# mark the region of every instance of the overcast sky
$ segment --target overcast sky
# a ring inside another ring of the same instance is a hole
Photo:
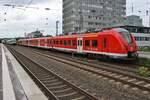
[[[61,33],[62,27],[62,0],[0,0],[0,38],[7,37],[15,37],[24,36],[25,31],[26,32],[28,33],[36,30],[37,28],[42,31],[45,35],[48,34],[55,34],[55,23],[58,19],[60,21],[59,30],[60,34]],[[148,16],[146,16],[146,9],[148,9],[148,7],[150,11],[150,0],[127,0],[127,15],[133,15],[131,14],[139,15],[143,18],[143,22],[146,27],[148,24]],[[16,8],[9,7],[5,7],[2,5],[7,4],[23,5],[28,6],[29,3],[31,5],[28,7],[35,7],[33,8],[27,8],[29,9],[14,7]],[[132,14],[132,2],[133,4],[134,10]],[[49,8],[52,10],[46,10],[43,8]],[[140,13],[138,12],[139,10],[143,12]],[[40,9],[36,9],[37,6]],[[6,14],[5,16],[5,12],[7,12]],[[6,21],[3,20],[6,19]]]

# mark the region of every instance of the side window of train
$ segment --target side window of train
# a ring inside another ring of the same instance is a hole
[[[62,45],[62,40],[60,40],[60,45]]]
[[[88,47],[90,46],[90,40],[85,40],[85,46]]]
[[[64,44],[66,47],[66,40],[64,40]]]
[[[56,44],[58,44],[58,40],[56,40]]]
[[[73,40],[72,42],[73,46],[76,46],[76,40]]]
[[[92,47],[98,47],[98,43],[97,40],[92,40]]]
[[[108,47],[107,46],[107,40],[108,39],[104,38],[104,48]]]
[[[71,40],[68,40],[68,46],[71,46]]]

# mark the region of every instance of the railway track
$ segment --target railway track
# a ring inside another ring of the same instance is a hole
[[[65,53],[64,55],[64,52],[60,52],[47,50],[39,48],[40,49],[36,48],[29,48],[30,50],[44,53],[44,54],[57,56],[58,55],[59,57],[63,57],[65,59],[69,58],[70,61],[71,59],[75,61],[75,60],[77,61],[81,61],[85,63],[88,63],[95,64],[95,63],[101,67],[102,67],[101,65],[105,66],[106,68],[110,68],[118,70],[125,72],[133,73],[136,74],[137,72],[138,65],[139,66],[141,66],[136,64],[135,66],[133,62],[132,63],[131,61],[132,65],[125,62],[118,62],[118,64],[115,60],[115,62],[109,61],[104,60],[104,61],[97,59],[93,58],[89,59],[86,57],[81,57],[80,55],[80,57],[76,55],[72,56],[71,53]]]
[[[133,88],[140,89],[145,93],[150,93],[150,80],[146,78],[140,77],[133,75],[129,75],[131,74],[124,73],[114,70],[103,68],[101,68],[97,66],[87,63],[85,63],[78,61],[74,61],[68,58],[69,59],[62,58],[64,57],[59,57],[55,55],[56,56],[52,55],[46,55],[46,54],[35,51],[32,53],[36,53],[35,54],[43,56],[57,61],[70,65],[85,71],[88,73],[89,73],[89,72],[98,76],[99,77],[103,76],[104,77],[108,78],[117,82],[120,82],[126,85],[132,86],[130,87]]]
[[[92,95],[78,87],[73,84],[74,83],[69,82],[60,76],[49,70],[43,66],[38,63],[27,57],[23,54],[18,52],[15,50],[11,48],[8,49],[11,51],[12,55],[13,54],[23,67],[28,73],[37,84],[40,88],[45,94],[49,99],[50,100],[99,100],[94,96]]]
[[[40,52],[41,52],[41,51],[42,50],[42,52],[43,53],[48,55],[52,55],[57,56],[58,55],[60,57],[68,60],[69,57],[69,60],[76,61],[74,60],[79,61],[81,61],[85,63],[88,63],[95,64],[95,63],[100,66],[102,65],[106,67],[111,68],[122,71],[122,70],[128,72],[137,74],[135,73],[138,71],[135,69],[139,67],[137,66],[130,65],[128,64],[124,64],[126,65],[119,63],[115,63],[103,61],[97,61],[94,59],[91,61],[90,62],[88,58],[85,58],[81,57],[83,58],[79,57],[73,57],[69,54],[70,55],[67,55],[60,53],[57,52],[57,53],[54,51],[44,51],[46,50],[43,51],[43,49],[39,49],[41,50],[35,49],[34,48],[35,51]],[[94,62],[92,61],[95,60]]]

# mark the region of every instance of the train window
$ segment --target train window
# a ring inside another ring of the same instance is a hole
[[[90,46],[90,40],[85,40],[85,46],[88,47]]]
[[[76,40],[73,40],[72,42],[73,46],[76,46]]]
[[[57,41],[55,39],[55,44],[57,44]]]
[[[71,40],[68,40],[68,46],[71,46]]]
[[[59,44],[59,41],[57,39],[56,44]]]
[[[97,40],[92,40],[92,47],[97,47],[98,45],[98,44]]]
[[[66,45],[67,44],[65,39],[64,41],[64,45]]]
[[[62,40],[60,40],[60,44],[62,45]]]
[[[130,44],[132,44],[133,41],[132,40],[129,32],[126,30],[122,28],[115,28],[114,30],[118,32],[118,34],[119,32],[121,36]]]
[[[104,38],[104,48],[108,47],[107,46],[107,40],[108,39]]]

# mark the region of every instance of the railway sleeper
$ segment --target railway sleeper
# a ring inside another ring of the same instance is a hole
[[[71,88],[67,88],[62,90],[53,91],[53,93],[61,93],[64,92],[62,93],[69,91],[73,89]]]
[[[121,75],[118,75],[113,77],[117,78],[123,78],[125,76]]]
[[[60,82],[55,82],[57,83],[51,83],[46,85],[49,86],[51,87],[52,86],[62,85],[64,83]]]
[[[51,90],[55,90],[56,88],[56,90],[59,89],[57,90],[63,89],[69,87],[67,85],[61,84],[63,85],[53,86],[52,86],[47,87]]]
[[[133,80],[133,78],[126,81],[131,82],[135,82],[136,81],[135,77]]]
[[[59,97],[60,100],[92,100],[78,93],[76,94],[75,94],[68,96],[63,97]]]
[[[80,97],[72,99],[70,100],[86,100],[85,97],[86,96],[80,96]]]
[[[44,78],[48,78],[52,76],[47,75],[43,76],[38,74],[36,74],[36,76],[42,78],[40,77]]]
[[[125,80],[128,80],[130,78],[128,77],[123,77],[119,79]]]
[[[59,96],[72,93],[77,92],[72,89],[67,89],[69,90],[65,89],[61,89],[63,90],[52,91],[53,93],[59,97]]]
[[[119,74],[113,73],[111,74],[107,74],[110,76],[117,76]]]
[[[145,84],[144,81],[137,81],[139,82],[135,82],[135,84],[139,85],[140,84]]]
[[[145,87],[150,88],[150,84],[146,84],[146,85],[143,86]]]
[[[57,96],[60,100],[71,100],[72,99],[81,97],[82,95],[77,92],[74,91],[74,92],[66,94],[64,94]]]
[[[54,79],[56,77],[49,75],[45,76],[38,76],[41,77],[44,79],[49,78],[50,79]]]
[[[108,74],[109,75],[113,73],[111,72],[107,72],[104,74]]]
[[[64,85],[66,86],[62,85],[64,86],[60,85],[62,86],[54,86],[50,87],[49,85],[48,89],[52,91],[57,91],[65,89],[68,89],[68,86]]]
[[[48,84],[60,81],[56,79],[51,79],[53,80],[47,80],[41,81],[45,84]]]
[[[54,80],[56,78],[54,77],[40,77],[43,79],[39,79],[42,81],[49,80]]]
[[[51,76],[49,74],[45,74],[45,73],[42,74],[37,72],[39,76],[43,76],[41,77],[47,76]]]

